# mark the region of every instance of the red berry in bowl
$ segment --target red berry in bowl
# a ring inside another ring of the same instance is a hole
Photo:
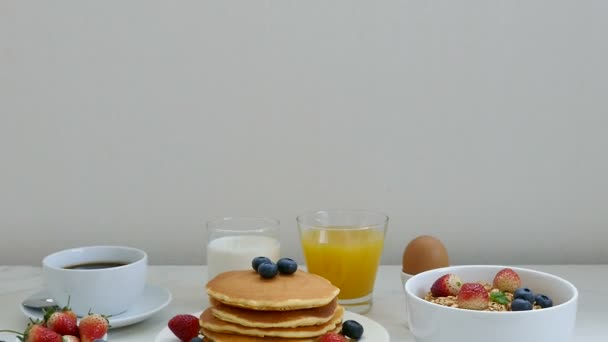
[[[456,296],[459,292],[462,285],[460,278],[453,274],[446,274],[436,280],[433,284],[431,288],[431,292],[434,297]]]
[[[493,286],[501,291],[504,291],[512,293],[517,289],[521,287],[521,280],[519,276],[516,272],[509,268],[505,268],[497,272],[493,281]]]
[[[461,287],[457,297],[457,304],[459,308],[474,310],[484,310],[488,308],[489,304],[489,296],[487,291],[484,286],[478,283],[465,283]]]

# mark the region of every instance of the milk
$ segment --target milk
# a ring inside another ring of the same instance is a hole
[[[280,242],[275,238],[264,236],[241,235],[239,236],[231,236],[221,237],[213,240],[208,244],[207,249],[208,279],[210,280],[218,274],[225,271],[234,270],[252,269],[251,266],[252,259],[258,256],[265,256],[276,262],[280,257]]]

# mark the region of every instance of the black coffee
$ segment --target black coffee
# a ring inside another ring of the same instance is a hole
[[[64,269],[103,269],[123,266],[129,264],[125,262],[91,262],[89,263],[84,263],[67,266],[64,267]]]

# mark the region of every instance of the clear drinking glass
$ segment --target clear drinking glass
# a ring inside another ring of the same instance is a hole
[[[279,230],[280,224],[278,220],[272,218],[256,217],[227,217],[208,221],[206,224],[208,237],[207,252],[208,280],[210,280],[218,274],[230,270],[236,270],[251,269],[251,260],[258,256],[265,256],[276,262],[280,257],[280,241]]]
[[[308,271],[321,276],[329,280],[341,290],[338,296],[338,302],[348,310],[359,313],[365,313],[371,308],[373,300],[373,288],[384,245],[384,239],[388,224],[388,216],[375,212],[360,210],[330,210],[328,211],[319,211],[298,216],[297,221],[303,251]]]

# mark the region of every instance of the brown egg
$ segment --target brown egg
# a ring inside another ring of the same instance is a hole
[[[449,266],[449,260],[447,250],[441,241],[431,236],[418,236],[407,245],[403,253],[402,262],[402,269],[404,273],[414,275],[429,270]]]

